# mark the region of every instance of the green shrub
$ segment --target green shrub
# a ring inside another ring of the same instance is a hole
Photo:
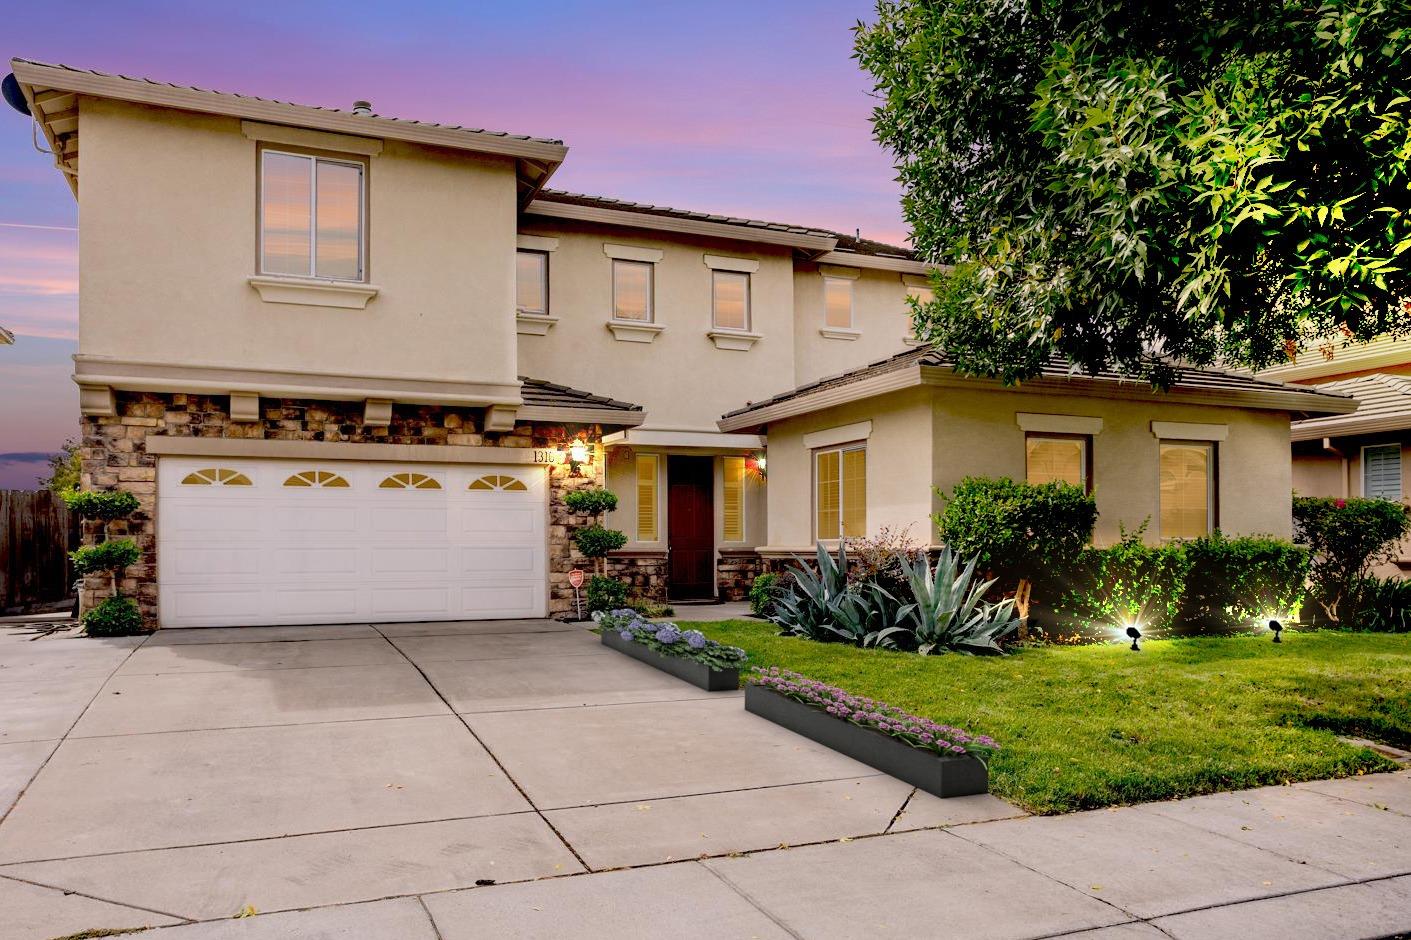
[[[977,560],[977,569],[996,579],[1003,590],[1014,589],[1020,581],[1029,581],[1041,594],[1056,591],[1091,540],[1097,516],[1096,501],[1080,486],[1058,482],[1034,485],[1011,480],[967,477],[948,494],[938,493],[946,502],[944,510],[933,518],[943,541],[956,555]]]
[[[780,591],[780,576],[775,573],[763,573],[754,578],[748,596],[751,613],[760,617],[768,617],[773,613],[777,595]]]
[[[1105,548],[1088,547],[1082,551],[1072,571],[1070,586],[1057,605],[1059,612],[1091,624],[1099,624],[1111,627],[1138,624],[1144,629],[1169,627],[1176,616],[1187,580],[1189,563],[1182,543],[1154,546],[1144,543],[1144,536],[1149,524],[1149,520],[1130,532],[1123,525],[1118,543]]]
[[[91,636],[122,636],[135,634],[143,632],[142,618],[136,603],[129,598],[115,596],[107,598],[95,607],[83,613],[82,622],[85,632]]]
[[[1354,630],[1371,632],[1404,633],[1411,632],[1411,581],[1400,578],[1367,578],[1357,582],[1350,600],[1352,604],[1352,613],[1344,619],[1344,624]]]
[[[604,528],[600,525],[595,524],[578,528],[573,535],[574,542],[582,554],[590,558],[603,558],[613,551],[621,548],[627,543],[627,536],[621,531]]]
[[[627,585],[618,579],[604,575],[594,575],[587,582],[585,594],[589,613],[614,610],[627,607]]]
[[[70,557],[76,574],[83,575],[111,572],[115,574],[128,566],[136,563],[141,553],[132,539],[118,539],[83,547],[71,553]]]
[[[70,490],[61,495],[69,509],[86,519],[99,521],[105,524],[112,521],[126,517],[139,508],[139,502],[134,494],[121,490],[86,491]]]
[[[674,612],[673,607],[645,598],[632,598],[627,601],[625,607],[648,619],[653,619],[672,616]]]
[[[1232,627],[1254,620],[1283,619],[1298,608],[1304,594],[1309,565],[1308,551],[1286,541],[1268,537],[1228,538],[1217,531],[1210,535],[1185,542],[1184,549],[1189,566],[1181,609],[1181,620],[1193,624]]]
[[[1392,558],[1397,544],[1411,528],[1411,519],[1405,506],[1384,499],[1293,497],[1293,511],[1297,540],[1309,546],[1312,558],[1309,571],[1310,593],[1329,619],[1338,622],[1340,607],[1354,595],[1360,582],[1368,578],[1373,567]]]
[[[570,491],[565,496],[565,503],[572,512],[583,515],[598,516],[616,509],[618,504],[618,497],[609,490],[597,488]]]

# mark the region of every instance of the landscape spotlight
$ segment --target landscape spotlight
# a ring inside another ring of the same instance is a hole
[[[1136,626],[1127,626],[1125,633],[1132,641],[1130,649],[1133,651],[1140,651],[1139,642],[1138,642],[1142,635]]]
[[[1271,619],[1268,624],[1269,628],[1273,633],[1273,643],[1281,643],[1281,633],[1284,628],[1279,621],[1275,619]]]

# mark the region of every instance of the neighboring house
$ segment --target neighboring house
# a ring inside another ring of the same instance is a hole
[[[1210,373],[1190,373],[1169,397],[1118,380],[1047,379],[1016,391],[950,380],[922,349],[892,359],[910,335],[908,296],[926,295],[926,268],[904,249],[820,229],[650,206],[544,188],[568,150],[558,141],[379,117],[362,101],[348,113],[15,60],[13,69],[31,111],[80,203],[80,336],[74,376],[80,390],[84,484],[132,490],[143,506],[127,530],[147,553],[126,582],[150,619],[167,626],[528,617],[566,614],[575,603],[568,572],[585,561],[571,550],[567,490],[605,483],[621,500],[610,521],[632,540],[609,564],[639,592],[659,599],[740,598],[770,555],[899,523],[930,540],[931,487],[970,473],[1006,473],[1030,476],[1095,481],[1106,537],[1159,511],[1168,536],[1209,530],[1288,532],[1288,417],[1341,413],[1355,406],[1346,399]],[[821,380],[820,385],[719,421],[721,415]],[[860,380],[822,378],[882,360]]]
[[[543,185],[568,153],[562,142],[379,117],[361,102],[348,113],[17,60],[11,65],[31,111],[80,203],[80,341],[74,369],[82,406],[84,482],[133,490],[143,505],[130,530],[147,553],[128,579],[147,616],[168,625],[538,616],[567,613],[575,600],[567,572],[584,561],[571,553],[564,490],[605,481],[622,499],[611,521],[633,539],[611,566],[644,593],[661,598],[740,597],[760,564],[754,547],[767,541],[761,436],[719,432],[720,414],[814,377],[894,352],[909,333],[908,294],[925,290],[924,267],[898,248],[822,230],[554,192]]]
[[[724,432],[766,434],[770,490],[767,557],[804,551],[815,541],[909,527],[913,535],[932,534],[930,515],[943,507],[939,494],[969,475],[1005,476],[1037,483],[1061,480],[1090,488],[1100,512],[1096,541],[1108,543],[1149,520],[1150,539],[1190,538],[1209,533],[1290,535],[1290,467],[1286,452],[1290,419],[1347,413],[1356,402],[1315,390],[1212,371],[1185,369],[1166,394],[1114,375],[1072,375],[1059,363],[1018,388],[958,375],[940,352],[917,349],[737,410],[719,422]]]

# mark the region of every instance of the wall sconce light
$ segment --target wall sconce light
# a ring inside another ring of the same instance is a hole
[[[571,444],[569,450],[569,458],[572,463],[581,464],[588,460],[588,445],[582,439],[575,439]]]
[[[1271,619],[1268,624],[1269,628],[1273,633],[1273,643],[1281,643],[1281,633],[1284,629],[1281,623],[1275,619]]]
[[[1130,648],[1133,651],[1140,652],[1139,641],[1142,635],[1138,628],[1134,625],[1126,627],[1125,634],[1132,640]]]

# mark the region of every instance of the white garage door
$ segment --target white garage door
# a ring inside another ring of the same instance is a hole
[[[528,466],[454,465],[161,458],[158,475],[158,550],[161,623],[167,627],[410,621],[544,616],[546,611],[546,475],[543,468]]]

